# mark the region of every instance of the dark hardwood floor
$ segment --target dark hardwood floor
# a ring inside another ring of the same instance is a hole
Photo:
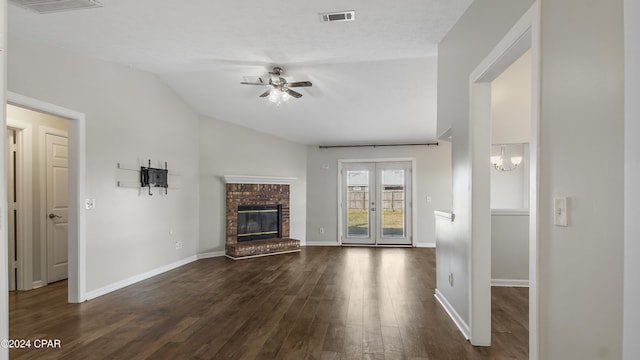
[[[66,282],[56,283],[40,289],[10,294],[10,338],[15,339],[61,339],[61,349],[10,350],[11,359],[429,359],[528,359],[527,288],[494,288],[492,292],[493,312],[493,343],[491,347],[475,348],[467,342],[434,297],[435,283],[435,249],[401,248],[368,248],[310,247],[299,253],[236,261],[220,258],[201,260],[82,304],[66,304]]]

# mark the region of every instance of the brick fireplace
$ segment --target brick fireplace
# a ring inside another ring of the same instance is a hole
[[[269,255],[300,251],[300,240],[290,239],[290,184],[291,178],[277,178],[237,176],[225,176],[226,186],[226,243],[225,250],[226,256],[235,259]]]

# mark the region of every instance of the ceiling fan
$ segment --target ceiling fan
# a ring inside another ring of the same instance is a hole
[[[270,100],[278,104],[288,99],[288,96],[296,98],[299,98],[303,96],[300,92],[289,89],[295,87],[308,87],[312,86],[312,83],[308,81],[304,81],[288,83],[282,76],[283,70],[281,67],[275,66],[269,74],[269,80],[267,84],[259,77],[257,82],[252,82],[244,81],[240,84],[249,85],[270,86],[270,89],[258,96],[261,97],[269,97]]]

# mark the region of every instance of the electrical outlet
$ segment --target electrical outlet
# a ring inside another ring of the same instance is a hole
[[[326,233],[325,232],[325,231],[324,227],[320,227],[319,229],[319,233],[322,234]]]
[[[86,200],[85,198],[85,208],[88,210],[94,210],[96,205],[95,204],[95,199],[91,199],[87,198]]]
[[[183,246],[183,245],[182,241],[177,241],[176,240],[175,245],[176,250],[178,250],[182,248]]]
[[[431,196],[427,196],[426,199],[427,203],[431,203],[432,199]]]

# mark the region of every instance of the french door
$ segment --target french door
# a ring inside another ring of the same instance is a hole
[[[342,244],[377,245],[412,245],[412,205],[411,162],[363,162],[361,163],[343,163],[342,170],[341,208],[342,218]]]

